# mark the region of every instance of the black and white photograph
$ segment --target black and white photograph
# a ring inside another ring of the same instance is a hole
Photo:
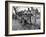
[[[30,2],[12,2],[8,1],[5,6],[7,7],[6,10],[6,17],[8,15],[7,19],[8,17],[8,25],[6,25],[6,32],[8,32],[9,35],[16,35],[21,34],[19,35],[23,34],[21,35],[25,34],[23,35],[28,34],[43,34],[44,33],[44,29],[45,25],[44,27],[45,22],[44,17],[45,19],[44,14],[45,16],[44,12],[45,14],[44,7],[45,9],[44,5],[46,4],[42,3]],[[7,15],[7,13],[8,13],[8,14]],[[6,21],[6,23],[7,23],[7,22]],[[8,30],[9,31],[7,31],[7,30]],[[7,34],[8,33],[6,33],[6,34]]]
[[[25,7],[19,6],[17,7],[13,6],[12,15],[12,30],[31,30],[40,29],[41,24],[40,21],[41,20],[40,17],[40,8],[30,7]]]

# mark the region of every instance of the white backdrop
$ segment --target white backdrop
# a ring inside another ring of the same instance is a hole
[[[0,37],[5,37],[5,0],[0,0]],[[35,35],[30,35],[18,36],[10,36],[13,37],[46,37],[46,33],[45,31],[45,34]],[[44,2],[45,4],[45,10],[46,8],[46,0],[20,0],[18,1],[24,1],[35,2]],[[45,20],[46,22],[46,10],[45,12]],[[17,2],[18,0],[16,0]],[[46,29],[44,30],[46,31]],[[8,37],[10,37],[9,35]],[[14,1],[15,1],[15,0],[14,0]],[[46,24],[46,23],[45,23],[45,24]]]

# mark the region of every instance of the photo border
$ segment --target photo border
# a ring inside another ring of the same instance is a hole
[[[14,36],[23,35],[30,35],[41,34],[45,34],[45,3],[35,2],[30,2],[18,1],[5,1],[5,36]],[[44,15],[43,20],[43,32],[41,33],[32,33],[20,34],[11,34],[9,35],[8,32],[8,2],[16,3],[14,2],[19,3],[26,3],[31,4],[29,3],[34,4],[42,4],[43,6],[43,17]]]

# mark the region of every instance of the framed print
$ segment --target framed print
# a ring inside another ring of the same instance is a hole
[[[36,2],[29,2],[15,1],[5,1],[5,34],[6,36],[10,36],[23,35],[29,35],[40,34],[44,34],[45,32],[45,4],[44,3]]]

